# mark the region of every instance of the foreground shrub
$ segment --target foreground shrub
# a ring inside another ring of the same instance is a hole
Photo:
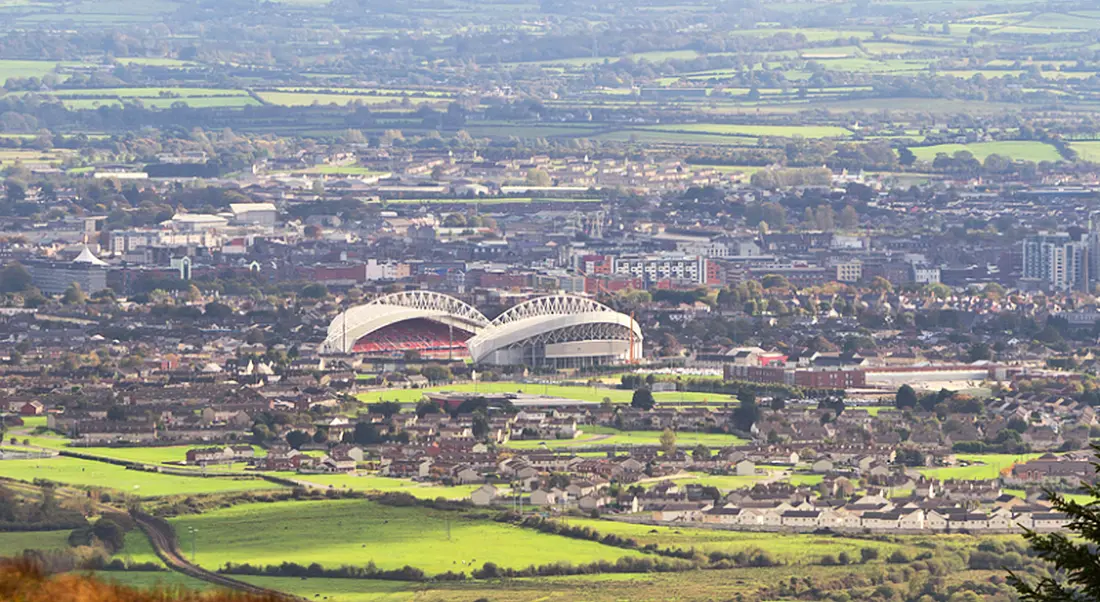
[[[221,592],[197,593],[179,588],[144,591],[117,585],[108,584],[87,575],[67,574],[50,577],[35,563],[25,560],[0,562],[0,600],[26,602],[278,602],[284,599],[274,596],[259,596]]]

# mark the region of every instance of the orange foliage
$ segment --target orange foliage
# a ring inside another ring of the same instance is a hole
[[[0,600],[7,602],[285,602],[285,599],[236,593],[202,593],[179,589],[140,590],[106,583],[91,576],[74,574],[63,574],[55,576],[47,576],[33,563],[21,561],[7,561],[0,565]]]

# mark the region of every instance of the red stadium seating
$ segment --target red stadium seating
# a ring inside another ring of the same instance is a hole
[[[455,355],[463,355],[467,353],[466,340],[473,335],[458,329],[451,330],[445,325],[422,319],[414,319],[391,325],[374,332],[358,340],[353,347],[353,352],[376,355],[400,355],[407,351],[417,351],[426,356]]]

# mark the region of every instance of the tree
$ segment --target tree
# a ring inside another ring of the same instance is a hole
[[[453,375],[450,369],[444,366],[434,365],[434,364],[423,367],[421,371],[422,376],[428,379],[432,384],[452,381]]]
[[[914,389],[909,384],[903,384],[898,390],[895,397],[895,407],[899,409],[911,408],[916,407],[918,401],[918,397]]]
[[[380,402],[368,404],[368,410],[373,413],[382,414],[387,420],[401,411],[401,403],[394,401],[382,401]]]
[[[670,428],[665,428],[661,435],[659,440],[662,451],[667,457],[676,453],[676,433]]]
[[[893,293],[893,286],[891,282],[882,276],[875,276],[872,280],[870,284],[871,289],[877,292]]]
[[[988,361],[993,359],[994,353],[990,345],[984,342],[975,342],[967,349],[967,359],[969,362]]]
[[[655,400],[651,391],[646,388],[639,388],[634,393],[632,397],[631,406],[633,408],[643,410],[651,410],[655,405]]]
[[[734,411],[731,418],[733,423],[734,428],[744,432],[749,432],[754,424],[758,421],[760,413],[754,394],[743,392],[737,396],[741,404]]]
[[[765,274],[760,281],[761,285],[766,289],[787,289],[791,286],[788,280],[784,276],[775,274]]]
[[[299,295],[300,297],[308,299],[322,299],[328,295],[328,289],[324,284],[318,283],[314,283],[304,286]]]
[[[377,429],[370,423],[358,422],[355,427],[351,437],[351,442],[360,445],[369,445],[379,443],[381,439]]]
[[[850,205],[845,206],[840,215],[840,224],[842,229],[851,230],[858,228],[859,224],[859,216],[855,209]]]
[[[73,282],[63,294],[62,301],[65,305],[81,305],[87,302],[87,296],[77,282]]]
[[[106,418],[110,421],[118,422],[126,420],[127,416],[125,408],[121,406],[116,405],[109,408],[106,413]]]
[[[304,445],[312,441],[312,437],[304,431],[300,430],[292,430],[286,436],[286,442],[294,449],[299,449]]]
[[[306,238],[313,240],[317,240],[321,238],[323,232],[321,227],[314,224],[310,224],[305,227],[303,232]]]
[[[547,187],[551,185],[551,179],[549,175],[545,170],[538,168],[533,168],[528,171],[526,175],[526,182],[528,186]]]
[[[10,262],[0,272],[0,293],[18,293],[26,291],[31,285],[32,281],[32,277],[23,265],[17,262]]]
[[[898,159],[900,164],[905,167],[910,167],[916,162],[917,158],[915,154],[907,147],[903,147],[898,150]]]
[[[207,303],[204,307],[204,314],[205,316],[214,320],[224,320],[230,317],[234,314],[233,310],[229,305],[215,301]]]
[[[1039,558],[1054,564],[1057,571],[1051,576],[1044,577],[1033,583],[1009,570],[1009,581],[1019,594],[1021,599],[1030,602],[1067,602],[1100,600],[1100,567],[1097,563],[1096,546],[1100,544],[1100,507],[1097,503],[1100,498],[1100,485],[1083,482],[1082,486],[1093,500],[1088,505],[1068,500],[1062,495],[1052,490],[1046,490],[1053,511],[1065,514],[1069,520],[1065,532],[1041,534],[1029,529],[1023,535]],[[1093,450],[1100,454],[1100,447],[1093,445]],[[1094,465],[1099,475],[1100,465]]]
[[[703,462],[709,460],[712,454],[710,448],[703,444],[699,444],[693,449],[692,454],[693,459],[698,462]]]
[[[109,552],[114,553],[122,549],[124,545],[125,531],[117,522],[109,518],[100,518],[92,528],[92,533],[103,545]]]

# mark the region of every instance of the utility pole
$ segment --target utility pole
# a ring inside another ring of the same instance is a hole
[[[196,548],[197,530],[193,527],[188,527],[188,532],[190,533],[192,541],[191,552],[191,561],[193,565],[195,563],[196,553]]]

